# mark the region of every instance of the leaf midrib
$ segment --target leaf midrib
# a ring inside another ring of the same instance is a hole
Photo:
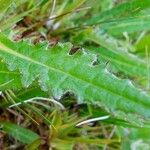
[[[17,72],[3,71],[0,71],[0,74],[14,74],[19,75],[19,73]]]

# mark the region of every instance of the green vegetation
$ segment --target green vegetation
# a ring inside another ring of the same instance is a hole
[[[42,150],[133,150],[150,149],[150,73],[149,42],[150,20],[150,0],[92,0],[67,0],[63,1],[59,0],[0,0],[0,95],[1,99],[0,108],[0,149],[9,150],[9,149]]]

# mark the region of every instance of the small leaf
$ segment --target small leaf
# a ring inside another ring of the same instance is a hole
[[[147,8],[149,8],[150,4],[150,1],[148,0],[132,0],[128,2],[126,2],[116,6],[109,10],[107,10],[101,13],[99,13],[95,15],[88,20],[86,24],[89,25],[93,24],[102,23],[105,21],[110,22],[111,19],[113,19],[113,21],[118,18],[121,18],[123,16],[131,16],[131,15],[133,16],[139,12]]]
[[[6,10],[7,10],[12,3],[13,2],[15,1],[13,0],[0,0],[0,15]]]
[[[1,120],[0,124],[1,126],[1,130],[12,136],[14,138],[18,140],[23,143],[28,144],[29,144],[38,139],[39,137],[38,135],[30,130],[26,129],[22,127],[11,123],[6,122],[2,122]]]

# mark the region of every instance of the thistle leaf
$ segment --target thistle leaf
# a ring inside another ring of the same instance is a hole
[[[7,68],[6,65],[1,62],[0,63],[1,68],[0,71],[0,89],[3,90],[10,89],[14,89],[21,88],[22,86],[20,78],[20,76],[19,72],[15,71],[14,72],[10,72]]]
[[[95,55],[87,53],[82,50],[77,52],[73,55],[69,55],[69,51],[72,46],[70,43],[60,44],[60,43],[54,47],[48,48],[46,44],[30,45],[23,41],[15,43],[5,37],[4,35],[0,34],[0,56],[3,60],[8,66],[9,70],[14,71],[18,70],[22,75],[21,79],[23,86],[28,87],[33,81],[37,79],[41,88],[46,91],[50,91],[51,90],[54,96],[61,96],[64,92],[69,91],[75,93],[80,103],[81,102],[91,103],[99,105],[118,117],[126,119],[132,122],[131,115],[133,115],[147,119],[150,117],[150,96],[144,92],[134,87],[129,80],[121,80],[116,77],[105,69],[102,68],[98,65],[94,66],[93,63],[96,59]],[[128,113],[129,115],[125,114]]]

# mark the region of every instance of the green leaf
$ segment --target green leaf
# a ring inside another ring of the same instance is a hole
[[[146,15],[141,15],[136,17],[132,17],[117,19],[114,21],[112,21],[104,23],[101,24],[100,27],[109,33],[113,35],[123,34],[121,33],[126,32],[131,33],[135,32],[142,31],[146,30],[145,31],[149,30],[150,26],[150,17],[147,13]]]
[[[37,3],[31,8],[26,10],[19,13],[18,14],[16,10],[19,10],[19,7],[23,5],[27,0],[19,0],[21,1],[15,0],[8,0],[7,4],[4,4],[9,6],[9,2],[11,5],[11,1],[14,2],[14,6],[10,12],[8,11],[9,12],[5,13],[6,12],[2,13],[2,16],[0,16],[0,30],[3,31],[4,31],[12,27],[13,25],[21,20],[22,20],[23,17],[28,15],[30,13],[37,9],[37,7],[44,1],[41,1]],[[6,1],[5,0],[1,0],[0,3],[1,5],[1,1]],[[3,6],[0,5],[0,7],[3,7]],[[6,2],[2,2],[4,3]],[[0,9],[1,11],[1,8]]]
[[[17,89],[22,87],[21,84],[20,76],[19,72],[15,71],[17,72],[11,72],[7,69],[6,65],[1,62],[0,63],[1,68],[0,71],[0,88],[1,90],[12,89]]]
[[[97,27],[94,31],[89,29],[87,30],[85,30],[77,34],[77,35],[75,38],[75,42],[79,43],[81,41],[83,42],[88,41],[93,42],[102,47],[100,48],[96,48],[98,47],[91,46],[86,49],[88,49],[92,52],[99,56],[98,57],[100,61],[103,59],[108,62],[109,60],[109,65],[114,68],[130,76],[146,78],[147,80],[148,72],[147,65],[146,61],[145,61],[141,59],[129,52],[128,53],[128,49],[134,51],[134,48],[129,44],[115,38],[106,33],[104,33],[98,28]]]
[[[150,115],[150,96],[144,92],[135,88],[129,80],[121,80],[116,77],[105,69],[101,68],[99,65],[95,66],[92,65],[96,58],[94,54],[89,54],[83,51],[78,52],[73,55],[69,55],[68,53],[71,48],[71,43],[61,44],[60,43],[56,46],[51,48],[47,48],[47,45],[43,44],[33,45],[29,45],[25,42],[21,41],[22,42],[15,43],[6,38],[4,35],[0,34],[0,57],[7,63],[8,67],[11,71],[18,70],[22,75],[22,82],[23,86],[28,87],[34,80],[38,79],[40,85],[43,90],[52,91],[53,95],[59,98],[64,92],[69,91],[73,92],[77,95],[79,102],[83,102],[96,104],[104,108],[109,112],[122,119],[136,122],[137,119],[133,119],[133,115],[137,117],[141,116],[146,119],[149,119]],[[125,114],[128,113],[128,115]]]
[[[9,17],[4,20],[0,22],[0,30],[2,31],[6,31],[4,30],[8,29],[13,25],[21,20],[23,20],[21,19],[33,10],[27,10],[29,11],[22,12],[22,13],[17,15],[15,14],[10,15]]]
[[[29,144],[37,140],[38,138],[39,140],[39,136],[35,133],[30,130],[26,129],[22,127],[11,123],[6,122],[2,122],[1,120],[0,124],[1,126],[1,130],[7,133],[13,137],[14,138],[18,140],[23,143],[28,144]]]
[[[67,7],[66,7],[64,12],[62,13],[66,13],[74,10],[81,6],[86,0],[75,0],[73,1],[69,3],[68,3]]]
[[[96,25],[94,24],[100,25],[100,28],[103,29],[109,33],[116,35],[123,34],[121,33],[126,32],[131,33],[145,30],[149,30],[150,24],[149,9],[148,9],[150,6],[150,1],[148,0],[143,1],[141,0],[132,0],[132,1],[124,3],[121,4],[109,10],[107,10],[97,15],[91,17],[91,19],[88,19],[86,24],[89,25]]]
[[[136,49],[136,51],[140,51],[144,53],[145,55],[145,52],[146,48],[149,52],[150,46],[150,41],[149,43],[150,35],[150,34],[148,34],[146,35],[139,40],[135,45]]]
[[[46,93],[48,92],[41,91],[41,89],[40,88],[36,86],[38,84],[36,83],[35,86],[33,86],[29,88],[25,89],[21,89],[20,91],[17,91],[16,95],[18,99],[19,100],[21,100],[16,102],[23,102],[25,100],[35,97],[39,96],[42,97],[48,97],[50,96]]]
[[[99,60],[103,59],[108,62],[109,62],[109,65],[116,68],[118,70],[128,75],[133,76],[138,78],[141,77],[146,79],[148,75],[148,71],[146,61],[144,61],[134,55],[133,55],[128,52],[121,52],[123,51],[118,52],[114,50],[110,49],[93,47],[89,47],[91,48],[87,48],[91,51],[94,52],[98,55]]]
[[[92,17],[87,22],[88,25],[99,23],[103,22],[104,21],[108,21],[108,23],[111,19],[115,20],[117,18],[121,18],[123,16],[130,16],[136,14],[141,11],[145,9],[150,7],[150,1],[148,0],[131,0],[131,1],[123,3],[109,10],[103,12]]]
[[[40,143],[39,139],[32,142],[32,143],[26,146],[26,150],[35,150],[39,147]]]
[[[0,0],[0,16],[5,10],[9,9],[8,8],[12,3],[13,2],[15,1],[13,0]]]
[[[124,150],[131,150],[131,147],[133,147],[137,150],[143,150],[141,149],[148,150],[150,149],[150,143],[149,145],[150,141],[150,135],[149,137],[150,130],[146,128],[131,128],[125,131],[124,128],[120,127],[118,127],[118,131],[122,138],[123,139],[121,143],[121,149]]]

